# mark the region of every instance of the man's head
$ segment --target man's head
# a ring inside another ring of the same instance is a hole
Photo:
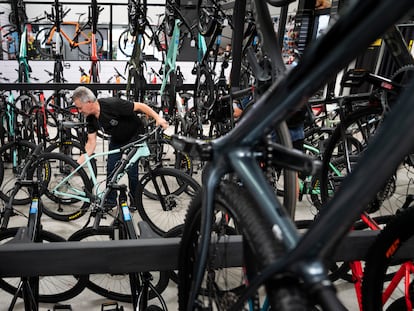
[[[97,100],[96,97],[93,92],[89,89],[83,86],[78,86],[74,91],[72,95],[72,99],[74,104],[80,112],[87,116],[91,114],[94,114],[95,110],[95,104]]]

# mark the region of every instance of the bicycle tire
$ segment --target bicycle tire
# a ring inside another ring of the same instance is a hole
[[[259,212],[253,198],[247,191],[240,186],[233,183],[222,182],[216,190],[214,201],[215,212],[213,222],[214,238],[210,243],[203,281],[203,288],[199,289],[195,302],[201,309],[212,304],[219,305],[218,309],[228,309],[237,298],[244,286],[244,270],[249,274],[272,263],[284,253],[283,246],[266,227],[267,218]],[[191,203],[185,222],[183,236],[181,241],[178,261],[179,268],[178,298],[180,310],[185,310],[190,297],[190,292],[194,278],[194,266],[197,261],[197,253],[200,237],[202,195],[200,192]],[[306,301],[295,283],[285,283],[280,290],[274,280],[269,280],[264,284],[273,310],[303,310],[294,308],[300,306],[305,310],[303,305]],[[243,256],[249,264],[245,267],[229,268],[223,268],[231,254],[227,250],[226,244],[227,238],[219,235],[228,233],[227,226],[231,224],[243,238],[243,248],[249,250],[251,256]],[[223,248],[224,254],[219,259],[219,254],[214,251],[219,247],[214,245],[214,241],[224,243]],[[229,276],[236,274],[235,279],[230,279]],[[221,268],[216,269],[218,260]],[[204,299],[209,300],[204,305]]]
[[[61,44],[61,49],[60,51],[56,51],[54,50],[56,46],[56,40],[54,37],[49,44],[47,44],[47,41],[50,33],[53,28],[54,27],[49,27],[51,28],[44,28],[37,32],[36,36],[35,37],[35,45],[38,52],[45,60],[53,59],[56,54],[62,55],[63,51],[63,44]],[[55,32],[54,36],[58,34],[60,38],[60,42],[64,43],[62,34],[60,33]]]
[[[96,32],[95,36],[97,53],[99,53],[102,51],[104,42],[102,33],[98,30],[96,30]],[[80,53],[86,56],[91,56],[91,43],[87,44],[82,44],[78,45],[78,49]],[[91,39],[92,31],[92,29],[88,26],[89,27],[85,27],[82,29],[83,35],[82,33],[78,36],[84,37],[85,42],[86,41]]]
[[[144,175],[141,179],[136,191],[135,197],[138,211],[143,220],[147,222],[156,233],[163,236],[171,229],[184,223],[185,216],[190,199],[202,188],[192,177],[177,169],[159,167]],[[162,197],[162,203],[156,191],[157,186]]]
[[[0,198],[5,202],[10,202],[10,194],[15,185],[17,175],[20,174],[26,159],[35,149],[36,145],[28,141],[21,140],[8,143],[0,148],[0,161],[1,165],[0,170],[0,179],[2,182],[0,185]],[[31,196],[27,188],[21,188],[14,198],[12,204],[15,205],[22,205],[30,203],[31,199]]]
[[[57,152],[65,155],[71,158],[76,161],[77,161],[82,154],[86,153],[85,147],[79,142],[74,140],[68,140],[66,141],[59,141],[49,144],[49,146],[43,151],[46,153],[53,152]],[[91,159],[90,163],[94,173],[96,177],[97,175],[97,164],[96,159]]]
[[[42,108],[38,106],[33,106],[29,111],[29,115],[37,120],[32,123],[33,129],[33,133],[36,133],[37,138],[38,142],[43,140],[48,142],[56,140],[58,136],[58,132],[52,132],[48,130],[49,124],[50,123],[58,124],[54,115],[52,114],[45,107],[45,116],[41,111]],[[38,127],[40,123],[41,127],[39,129]],[[47,117],[45,122],[44,117]],[[48,128],[43,128],[46,126]]]
[[[275,189],[277,196],[282,199],[283,205],[293,220],[295,218],[297,198],[297,191],[298,186],[297,179],[297,175],[295,171],[286,169],[281,169],[278,167],[267,167],[268,171],[265,172],[268,176],[269,181],[271,186]],[[293,148],[290,133],[286,121],[282,121],[278,127],[274,128],[274,133],[277,138],[277,142],[285,147],[289,148]],[[253,103],[245,108],[241,117],[242,119],[254,105]]]
[[[382,310],[383,308],[382,296],[384,285],[386,282],[387,269],[395,265],[399,265],[405,261],[393,259],[395,255],[414,234],[414,227],[412,224],[414,217],[414,208],[410,207],[395,216],[380,233],[370,247],[367,253],[362,289],[362,302],[364,310],[368,311],[373,310]],[[391,298],[401,298],[401,291],[397,289],[397,297]],[[406,258],[411,262],[413,258]],[[414,297],[410,297],[412,303]],[[404,296],[404,291],[402,291],[402,296]]]
[[[19,46],[18,33],[15,25],[9,24],[2,26],[0,28],[1,35],[0,40],[1,38],[0,47],[0,51],[5,53],[8,54],[9,58],[17,57]]]
[[[86,286],[87,278],[78,276],[64,275],[62,276],[42,276],[39,280],[39,301],[46,303],[55,303],[71,299],[81,293]],[[12,295],[16,293],[20,278],[0,278],[0,287]],[[39,234],[39,238],[43,242],[61,243],[66,241],[65,239],[49,231],[41,230]],[[0,232],[0,243],[3,244],[7,238],[7,240],[12,239],[16,234],[19,228],[10,228]],[[21,292],[19,296],[21,298]]]
[[[198,25],[198,29],[201,35],[205,36],[209,36],[212,35],[217,25],[217,21],[215,19],[216,12],[212,1],[210,0],[199,0],[198,3],[198,18],[199,16]]]
[[[88,276],[88,279],[86,287],[98,294],[109,299],[125,302],[132,302],[132,297],[130,291],[130,283],[128,274],[94,274]],[[111,226],[100,226],[96,229],[89,227],[83,228],[73,234],[68,240],[71,241],[103,241],[114,240],[114,234],[115,227]],[[156,271],[158,277],[155,286],[157,292],[161,294],[164,291],[168,284],[169,278],[167,271]],[[156,297],[156,295],[151,289],[149,292],[149,298],[151,299]]]
[[[193,172],[193,161],[189,155],[177,150],[172,144],[171,136],[163,135],[158,141],[148,140],[148,146],[151,153],[150,160],[154,160],[153,164],[157,165],[161,164],[161,166],[166,167],[172,167],[178,169],[191,176]]]
[[[391,177],[390,176],[384,186],[370,202],[367,206],[366,211],[370,213],[378,213],[382,215],[394,215],[397,210],[404,203],[407,193],[410,193],[412,185],[409,181],[414,175],[414,167],[407,161],[403,161]],[[357,125],[361,128],[364,127],[357,124],[368,123],[365,121],[369,119],[368,131],[364,128],[365,134],[358,136],[358,147],[354,148],[356,152],[348,154],[350,159],[363,151],[373,135],[375,135],[377,128],[380,126],[383,119],[381,108],[373,108],[369,108],[360,110],[355,112],[345,119],[344,125],[347,130]],[[339,157],[344,157],[343,153],[335,154],[336,147],[342,141],[341,137],[340,128],[336,128],[327,144],[323,157],[323,162],[320,177],[321,182],[320,186],[322,202],[326,203],[329,199],[331,190],[340,185],[342,177],[338,181],[331,180],[327,168],[330,163],[334,162],[333,159]],[[350,146],[356,147],[356,142],[351,138]],[[347,140],[350,140],[348,136]]]
[[[81,168],[64,184],[62,184],[62,190],[65,194],[52,193],[53,188],[74,170],[79,166],[78,163],[66,155],[57,153],[43,153],[35,162],[34,167],[43,167],[43,163],[48,163],[51,171],[47,172],[50,177],[47,181],[43,181],[43,175],[46,173],[41,170],[33,170],[30,174],[38,174],[37,178],[41,181],[41,189],[43,208],[43,212],[51,218],[62,221],[71,221],[79,218],[87,212],[90,205],[92,192],[92,184],[85,170]],[[76,198],[69,197],[69,195],[83,196],[90,199],[84,202]]]

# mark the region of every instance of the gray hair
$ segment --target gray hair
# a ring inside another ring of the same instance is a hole
[[[74,91],[72,95],[72,100],[74,101],[78,99],[83,103],[85,103],[89,101],[94,102],[96,101],[96,97],[94,93],[88,88],[83,86],[78,86]]]

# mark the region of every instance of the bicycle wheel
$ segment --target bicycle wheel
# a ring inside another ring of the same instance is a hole
[[[34,165],[37,169],[31,171],[31,174],[36,174],[37,179],[42,181],[41,190],[42,196],[43,210],[45,214],[54,219],[62,221],[71,221],[77,219],[86,213],[92,200],[92,185],[88,176],[82,167],[68,179],[64,179],[79,166],[74,160],[63,154],[53,153],[43,153],[36,161]],[[48,172],[42,169],[45,165],[48,162]],[[46,181],[43,176],[47,174],[49,177]]]
[[[132,36],[130,33],[129,29],[125,29],[121,34],[118,40],[118,47],[122,54],[123,54],[128,57],[131,57],[132,55],[133,47],[135,40],[135,36]]]
[[[33,123],[33,131],[37,137],[37,142],[45,141],[49,142],[57,139],[58,133],[57,131],[49,131],[49,122],[52,123],[57,124],[57,121],[54,115],[50,113],[46,108],[43,115],[42,107],[34,106],[30,109],[29,114],[34,122]]]
[[[280,197],[282,197],[282,202],[289,215],[294,219],[295,218],[297,198],[297,176],[296,172],[291,170],[278,168],[277,167],[276,171],[270,168],[270,172],[273,179],[268,179],[276,190],[276,194]],[[275,130],[276,134],[278,138],[278,142],[285,147],[292,148],[291,136],[288,128],[286,122],[282,122]]]
[[[323,157],[323,163],[320,178],[320,186],[322,202],[326,203],[333,194],[340,185],[344,177],[351,171],[353,166],[357,161],[357,157],[367,146],[371,138],[375,134],[383,119],[382,109],[378,108],[367,108],[355,112],[348,117],[343,122],[346,134],[344,141],[340,127],[336,128],[328,142]],[[378,192],[376,196],[367,206],[367,212],[372,213],[376,212],[381,215],[394,215],[395,211],[405,202],[406,194],[411,193],[412,183],[411,181],[414,175],[414,169],[409,160],[402,162],[393,175],[389,177],[382,189]],[[332,166],[341,158],[344,160],[339,161],[344,169],[339,177],[332,174]]]
[[[137,204],[138,211],[143,220],[146,221],[155,232],[161,235],[165,235],[167,231],[179,225],[183,224],[189,203],[192,198],[201,188],[199,184],[190,176],[179,170],[170,168],[164,168],[160,167],[149,172],[141,178],[140,183],[136,192],[135,197]]]
[[[199,16],[198,24],[198,28],[200,33],[204,36],[211,36],[214,31],[217,23],[215,17],[216,13],[214,8],[213,1],[209,0],[199,0],[198,3],[198,18]]]
[[[19,38],[17,30],[15,25],[8,24],[0,27],[1,36],[0,39],[0,51],[5,53],[8,54],[8,58],[10,59],[14,59],[17,57],[19,48]]]
[[[405,260],[401,259],[395,259],[395,257],[407,242],[414,234],[414,226],[412,225],[414,220],[414,208],[410,207],[394,217],[381,232],[371,246],[367,254],[362,289],[363,308],[367,311],[374,310],[389,310],[396,307],[396,305],[401,303],[401,297],[409,299],[414,303],[414,296],[412,288],[413,284],[409,279],[404,278],[409,275],[412,279],[413,265],[412,258],[408,257]],[[390,296],[384,304],[383,301],[383,293],[390,283],[386,276],[393,273],[392,282],[396,282],[397,286],[390,294]],[[404,280],[410,283],[409,289],[409,293],[406,293],[404,287]],[[399,310],[407,310],[405,300]],[[406,271],[407,274],[403,274],[399,280],[397,271],[402,272]]]
[[[135,101],[144,102],[145,91],[147,82],[146,81],[142,71],[142,68],[131,68],[129,71],[128,75],[129,75],[128,79],[130,82],[131,88],[133,93],[131,97],[131,100]]]
[[[321,183],[322,201],[326,202],[329,198],[326,186],[327,186],[328,182],[327,176],[329,171],[329,165],[336,159],[343,156],[345,164],[347,161],[347,157],[354,155],[358,155],[362,150],[366,148],[371,137],[373,136],[381,121],[383,116],[383,110],[379,107],[369,107],[357,110],[345,118],[335,129],[326,144],[322,159],[323,159],[323,164],[321,170]]]
[[[3,201],[8,202],[10,201],[10,195],[14,187],[17,180],[16,177],[20,175],[26,159],[33,152],[36,147],[36,145],[28,141],[21,140],[21,141],[10,142],[0,148],[0,181],[2,181],[0,187],[0,197]],[[22,187],[15,196],[13,200],[13,205],[21,205],[30,203],[31,197],[29,191],[26,187]]]
[[[176,168],[191,176],[193,172],[193,165],[192,160],[188,154],[185,154],[175,149],[171,142],[171,136],[166,135],[164,134],[162,138],[159,138],[159,141],[153,140],[148,141],[148,146],[151,152],[149,159],[154,161],[154,165],[160,164],[164,167]]]
[[[278,196],[282,201],[283,205],[293,220],[296,212],[297,195],[298,189],[297,175],[295,171],[281,168],[277,166],[267,166],[264,169],[270,184],[273,188]],[[291,136],[285,120],[277,126],[279,127],[274,128],[272,135],[276,142],[288,148],[292,148]],[[250,109],[255,105],[253,104],[247,106],[243,111],[241,118],[248,114]]]
[[[131,297],[129,276],[126,272],[122,274],[93,274],[88,276],[87,288],[102,296],[119,301],[126,302],[131,302],[132,297]],[[116,236],[122,236],[119,231],[121,229],[113,226],[100,226],[96,229],[89,227],[80,230],[74,233],[68,240],[71,241],[110,241],[114,240]],[[158,293],[162,293],[168,285],[169,277],[167,271],[150,271],[154,278],[153,284]],[[156,294],[150,289],[149,295],[150,299],[155,298]]]
[[[78,48],[80,53],[86,56],[91,56],[91,47],[92,29],[88,26],[84,27],[79,35],[78,40],[79,43]],[[95,36],[97,53],[99,53],[102,51],[104,42],[102,33],[98,30],[97,29]],[[81,42],[85,42],[82,45]]]
[[[53,59],[55,54],[57,54],[61,55],[63,52],[63,44],[60,44],[61,48],[61,50],[59,51],[55,51],[56,45],[56,36],[59,36],[60,42],[63,43],[63,36],[59,33],[55,32],[53,35],[53,38],[49,39],[51,31],[55,31],[57,29],[53,27],[49,28],[44,28],[37,32],[35,39],[35,45],[38,52],[43,58],[47,60],[49,59]]]
[[[87,278],[82,276],[62,275],[57,276],[40,276],[39,281],[39,301],[46,303],[55,303],[71,299],[81,293],[85,287],[87,282]],[[16,293],[20,280],[20,278],[0,278],[0,287],[12,295]],[[65,239],[51,232],[40,230],[39,237],[41,243],[53,242],[51,243],[60,242],[65,242]],[[16,234],[19,228],[10,228],[0,232],[0,244],[4,244],[11,240]],[[21,297],[21,293],[20,291],[19,297]]]
[[[76,161],[78,160],[80,156],[86,152],[84,147],[80,142],[73,140],[69,140],[65,141],[60,141],[52,143],[46,148],[44,152],[46,153],[55,152],[63,154],[71,158]],[[95,174],[97,173],[97,169],[96,160],[92,160],[91,163]]]
[[[270,230],[266,229],[267,220],[265,216],[260,214],[253,197],[249,195],[247,191],[238,185],[229,183],[223,183],[217,188],[214,203],[213,224],[206,265],[203,269],[204,273],[202,284],[198,291],[195,304],[201,309],[206,308],[210,310],[228,310],[237,299],[245,285],[245,272],[250,276],[255,274],[256,269],[260,269],[268,265],[279,257],[284,251],[282,245],[276,239]],[[197,252],[200,240],[201,206],[201,191],[191,203],[185,222],[183,236],[181,242],[178,261],[179,265],[178,297],[180,310],[184,310],[189,299],[190,292],[194,277],[195,265],[197,261]],[[291,282],[278,281],[283,285],[283,289],[277,290],[277,281],[269,280],[263,285],[271,300],[272,310],[303,310],[301,309],[286,309],[280,308],[284,303],[305,309],[303,305],[306,301],[297,286]],[[242,234],[244,251],[242,253],[236,252],[226,245],[230,235]],[[228,261],[231,257],[233,259],[241,257],[248,264],[244,267],[232,267]],[[218,243],[219,241],[221,252],[217,252],[219,248]]]

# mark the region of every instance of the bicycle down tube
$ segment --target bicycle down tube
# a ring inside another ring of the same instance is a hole
[[[249,192],[256,194],[258,206],[273,224],[272,230],[278,239],[284,243],[289,255],[262,271],[251,283],[248,291],[232,309],[239,310],[241,303],[267,277],[274,273],[288,270],[293,271],[300,275],[306,283],[320,295],[322,307],[331,310],[340,310],[345,309],[335,295],[322,263],[322,257],[327,255],[345,234],[363,210],[365,204],[381,187],[382,183],[410,150],[409,140],[414,141],[412,126],[414,119],[410,105],[414,98],[413,92],[407,92],[391,115],[398,118],[390,118],[385,121],[380,135],[375,139],[354,171],[344,182],[344,186],[330,202],[315,225],[301,238],[293,222],[267,186],[266,181],[255,160],[255,155],[251,147],[255,145],[273,124],[279,124],[307,101],[309,97],[365,48],[413,7],[412,0],[390,1],[365,0],[358,2],[345,13],[322,38],[309,47],[301,62],[285,77],[272,84],[268,90],[257,102],[248,115],[227,135],[211,142],[207,148],[210,160],[203,174],[203,202],[201,240],[188,308],[192,310],[197,290],[200,286],[208,247],[215,188],[222,176],[230,171],[236,172]],[[265,1],[255,0],[255,4],[259,31],[262,23],[270,21],[263,12],[268,12]],[[377,140],[382,139],[387,140],[386,148]],[[364,176],[374,176],[368,185]],[[379,171],[376,164],[387,163]],[[402,138],[406,139],[406,144],[401,143]],[[378,160],[372,162],[373,154]]]

